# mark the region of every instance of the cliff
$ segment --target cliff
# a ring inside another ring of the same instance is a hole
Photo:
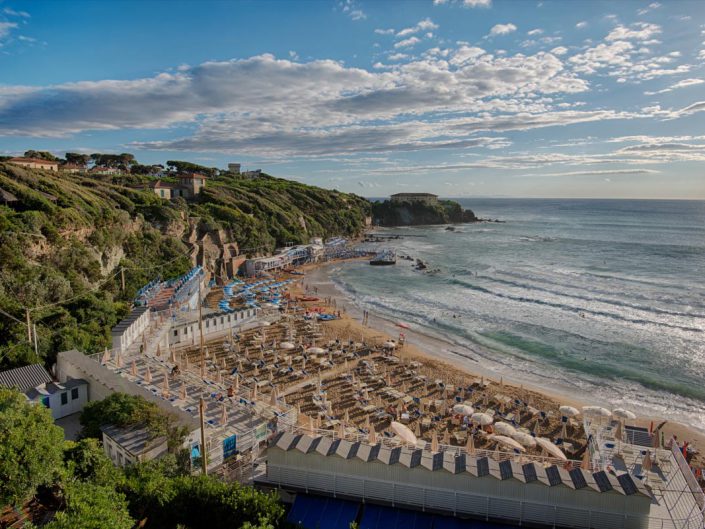
[[[464,210],[459,203],[449,200],[439,200],[437,204],[431,205],[420,203],[399,203],[386,200],[382,202],[372,202],[373,224],[383,226],[399,226],[445,224],[469,222],[475,222],[480,221],[471,210]]]
[[[144,176],[97,177],[32,170],[0,162],[0,314],[0,369],[39,361],[50,365],[57,351],[73,348],[94,353],[109,345],[109,330],[126,314],[137,289],[156,277],[171,278],[188,271],[199,258],[221,274],[224,256],[265,254],[288,242],[308,242],[311,237],[352,236],[362,233],[371,206],[361,197],[270,177],[245,181],[226,176],[211,179],[196,201],[163,200],[145,187],[151,180]],[[28,308],[37,327],[39,359],[28,343],[24,309]],[[125,270],[125,289],[121,283],[120,268]]]

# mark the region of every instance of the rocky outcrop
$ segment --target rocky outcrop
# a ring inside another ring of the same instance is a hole
[[[453,223],[476,222],[480,221],[471,210],[464,210],[460,204],[454,201],[444,200],[435,204],[413,203],[400,203],[388,201],[372,203],[373,223],[380,226],[401,226],[447,224]]]

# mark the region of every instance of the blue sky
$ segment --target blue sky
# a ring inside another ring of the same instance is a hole
[[[448,196],[600,197],[611,198],[705,198],[705,12],[702,2],[620,2],[460,0],[378,1],[353,0],[201,2],[155,1],[0,1],[0,154],[18,154],[29,148],[66,152],[133,152],[142,164],[182,159],[224,168],[229,160],[279,176],[374,197],[400,191],[429,191]]]

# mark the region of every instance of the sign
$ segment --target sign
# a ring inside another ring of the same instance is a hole
[[[222,444],[223,448],[223,459],[225,460],[237,453],[237,448],[236,435],[233,434],[229,437],[223,440]]]

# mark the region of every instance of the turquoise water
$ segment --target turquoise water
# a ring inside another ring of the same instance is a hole
[[[446,231],[444,226],[383,229],[383,233],[398,234],[404,238],[384,245],[396,247],[398,254],[421,258],[440,273],[433,275],[415,271],[409,261],[399,260],[395,267],[372,267],[364,263],[350,263],[334,269],[333,280],[356,299],[359,306],[414,325],[416,329],[442,336],[478,356],[485,366],[506,376],[601,402],[680,420],[705,430],[705,206],[705,201],[640,201],[479,199],[459,201],[482,217],[499,218],[507,222],[458,226],[455,232]]]

